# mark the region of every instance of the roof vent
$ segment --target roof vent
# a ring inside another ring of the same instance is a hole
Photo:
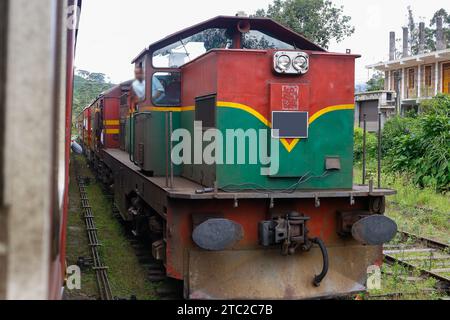
[[[236,17],[248,17],[248,13],[247,15],[245,11],[239,11],[236,13]]]

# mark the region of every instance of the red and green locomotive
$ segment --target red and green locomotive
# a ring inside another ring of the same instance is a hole
[[[90,143],[91,157],[101,169],[102,180],[113,186],[116,205],[124,219],[134,224],[136,233],[147,232],[151,234],[154,258],[164,261],[168,277],[184,281],[186,299],[301,299],[345,295],[366,290],[367,269],[382,262],[382,243],[390,240],[396,232],[396,224],[384,216],[384,197],[395,191],[353,185],[354,74],[356,55],[330,53],[296,33],[269,19],[240,17],[217,17],[171,35],[149,46],[132,63],[145,73],[145,94],[138,98],[131,83],[123,84],[105,94],[87,110],[91,120],[79,119],[80,123],[94,125],[83,138]],[[118,145],[108,144],[108,132],[117,134]],[[97,122],[92,112],[101,114]]]

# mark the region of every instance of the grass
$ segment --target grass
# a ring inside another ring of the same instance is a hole
[[[382,174],[382,187],[393,189],[397,191],[397,195],[386,197],[386,215],[395,220],[401,230],[407,231],[425,237],[437,240],[446,243],[450,243],[450,195],[438,193],[431,189],[422,189],[414,185],[407,175],[389,173],[384,170]],[[443,294],[436,289],[436,280],[431,278],[424,279],[416,272],[412,272],[399,265],[390,266],[385,264],[382,268],[382,290],[371,290],[368,294],[368,299],[385,299],[420,300],[424,299],[433,300],[442,298]],[[370,162],[367,167],[366,182],[373,178],[376,187],[377,181],[376,163]],[[355,184],[362,184],[362,170],[361,165],[356,165],[354,171]],[[399,243],[399,239],[394,239],[392,243]],[[394,293],[403,293],[400,295],[390,295]]]
[[[78,162],[80,170],[79,174],[83,176],[91,178],[91,184],[86,187],[88,196],[94,215],[99,239],[102,245],[100,252],[101,258],[108,267],[108,275],[114,296],[120,298],[129,298],[134,295],[140,300],[150,300],[155,299],[155,291],[156,287],[148,281],[146,270],[139,262],[137,257],[126,236],[124,228],[119,221],[112,213],[112,202],[103,194],[101,186],[96,182],[94,177],[88,168],[84,158],[80,156],[76,156],[71,160]],[[83,236],[76,234],[73,235],[85,240],[77,240],[82,248],[87,247],[87,237],[84,224],[80,215],[77,215],[76,219],[72,217],[69,223],[69,228],[76,226],[83,229]],[[71,183],[75,185],[71,190],[71,206],[80,212],[79,205],[79,196],[75,181],[73,176]],[[92,272],[88,272],[82,277],[83,285],[86,280],[86,289],[91,294],[91,283],[96,281]],[[73,257],[77,256],[79,250],[84,250],[84,249],[72,247],[68,247],[68,252]],[[90,257],[90,254],[83,251],[85,257]],[[86,290],[82,288],[81,296]]]
[[[438,193],[431,189],[423,189],[419,188],[413,184],[407,175],[393,174],[386,172],[382,172],[382,187],[392,188],[397,191],[397,195],[387,197],[386,208],[386,214],[397,222],[400,229],[406,231],[425,237],[437,240],[446,243],[450,243],[450,195]],[[361,183],[362,177],[362,170],[360,165],[355,168],[355,183]],[[375,186],[376,184],[376,176],[374,168],[377,166],[373,163],[368,165],[368,175],[375,177]]]
[[[91,255],[88,243],[85,224],[82,218],[82,211],[80,205],[80,200],[78,187],[76,181],[75,173],[71,164],[69,194],[70,192],[69,205],[67,235],[67,241],[66,250],[67,254],[66,258],[68,266],[76,265],[79,257],[84,257],[88,258]],[[65,290],[65,299],[97,299],[98,295],[98,291],[95,277],[95,273],[91,270],[82,270],[82,275],[81,290]]]
[[[421,278],[419,272],[412,272],[397,264],[391,265],[384,264],[381,269],[382,274],[381,289],[377,290],[371,290],[366,293],[364,297],[365,299],[376,300],[436,300],[441,299],[444,295],[435,288],[436,284],[436,280],[432,278]]]

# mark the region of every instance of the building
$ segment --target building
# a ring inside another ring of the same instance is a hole
[[[367,66],[368,69],[385,72],[385,90],[389,91],[393,91],[397,94],[396,109],[397,113],[402,114],[410,110],[418,110],[421,101],[432,98],[439,93],[450,93],[450,49],[446,48],[446,42],[445,35],[443,31],[442,18],[438,18],[437,27],[436,51],[432,52],[425,52],[424,47],[425,40],[424,37],[425,24],[421,22],[419,30],[419,54],[415,55],[409,55],[410,51],[408,45],[409,41],[408,28],[403,28],[403,50],[400,58],[396,58],[395,41],[395,32],[390,32],[390,57],[389,61],[382,62]]]
[[[366,117],[366,127],[369,132],[377,132],[379,127],[378,118],[378,114],[381,113],[381,122],[382,128],[389,117],[395,115],[396,111],[396,93],[393,91],[375,91],[371,92],[364,92],[355,94],[355,126],[358,127],[363,128],[364,114]]]

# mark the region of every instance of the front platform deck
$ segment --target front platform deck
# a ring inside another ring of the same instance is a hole
[[[204,193],[204,186],[182,177],[174,177],[174,181],[173,188],[167,187],[166,183],[167,181],[166,177],[148,177],[141,172],[138,166],[131,162],[128,153],[118,149],[105,149],[104,152],[115,160],[119,162],[124,166],[138,174],[144,179],[150,182],[162,190],[166,192],[169,198],[182,199],[202,200],[209,199],[294,199],[329,198],[380,196],[394,195],[396,191],[389,189],[373,189],[371,193],[368,186],[355,185],[352,190],[298,190],[290,193],[273,191],[274,192],[260,191],[247,191],[227,192],[219,190],[215,192]]]

